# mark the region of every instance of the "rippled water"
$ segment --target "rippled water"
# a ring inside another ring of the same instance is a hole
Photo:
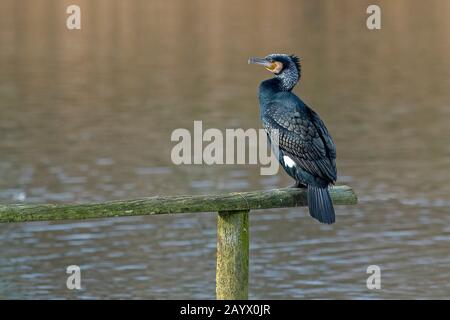
[[[449,1],[382,1],[382,30],[368,31],[365,26],[367,2],[361,1],[284,1],[275,7],[271,1],[78,1],[82,9],[82,31],[65,30],[66,1],[37,0],[32,2],[1,0],[0,21],[0,202],[5,203],[77,202],[98,201],[156,195],[215,193],[282,187],[291,183],[283,172],[271,177],[260,176],[258,166],[174,166],[170,159],[170,133],[177,128],[193,128],[193,120],[203,120],[204,128],[260,128],[255,88],[268,73],[246,65],[247,57],[275,52],[293,52],[303,57],[303,79],[296,92],[322,116],[337,143],[339,182],[352,185],[359,195],[359,205],[337,207],[337,223],[331,227],[317,224],[303,208],[251,212],[250,298],[450,298],[450,231],[450,140],[450,42]],[[0,298],[214,298],[216,222],[215,214],[185,214],[175,216],[139,217],[57,223],[49,222],[0,225]],[[67,291],[65,268],[72,263],[81,266],[83,291]],[[366,289],[366,267],[375,264],[382,268],[382,290],[373,291]]]

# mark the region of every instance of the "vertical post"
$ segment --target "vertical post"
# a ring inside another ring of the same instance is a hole
[[[218,213],[217,230],[217,255],[216,278],[216,298],[219,300],[243,300],[248,299],[249,260],[249,210],[241,211],[222,211]]]

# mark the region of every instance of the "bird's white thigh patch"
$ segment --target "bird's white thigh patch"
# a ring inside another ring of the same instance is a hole
[[[287,156],[283,156],[284,163],[289,167],[291,167],[289,168],[295,167],[295,163],[291,158]]]

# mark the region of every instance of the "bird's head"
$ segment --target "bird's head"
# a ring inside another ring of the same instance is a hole
[[[280,79],[283,86],[286,90],[291,90],[297,83],[300,79],[301,75],[301,71],[300,58],[294,55],[278,54],[271,54],[263,58],[249,58],[248,63],[251,64],[256,64],[264,66],[267,70],[273,73],[275,77]]]

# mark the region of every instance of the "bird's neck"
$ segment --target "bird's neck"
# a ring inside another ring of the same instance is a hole
[[[259,89],[259,98],[261,105],[270,100],[273,95],[280,92],[288,92],[292,90],[296,84],[298,80],[296,79],[290,79],[287,77],[277,77],[270,79],[266,80],[261,83]]]
[[[259,97],[260,105],[263,106],[268,102],[271,100],[272,96],[279,92],[281,92],[279,81],[277,78],[273,78],[264,81],[260,83],[259,90]]]

